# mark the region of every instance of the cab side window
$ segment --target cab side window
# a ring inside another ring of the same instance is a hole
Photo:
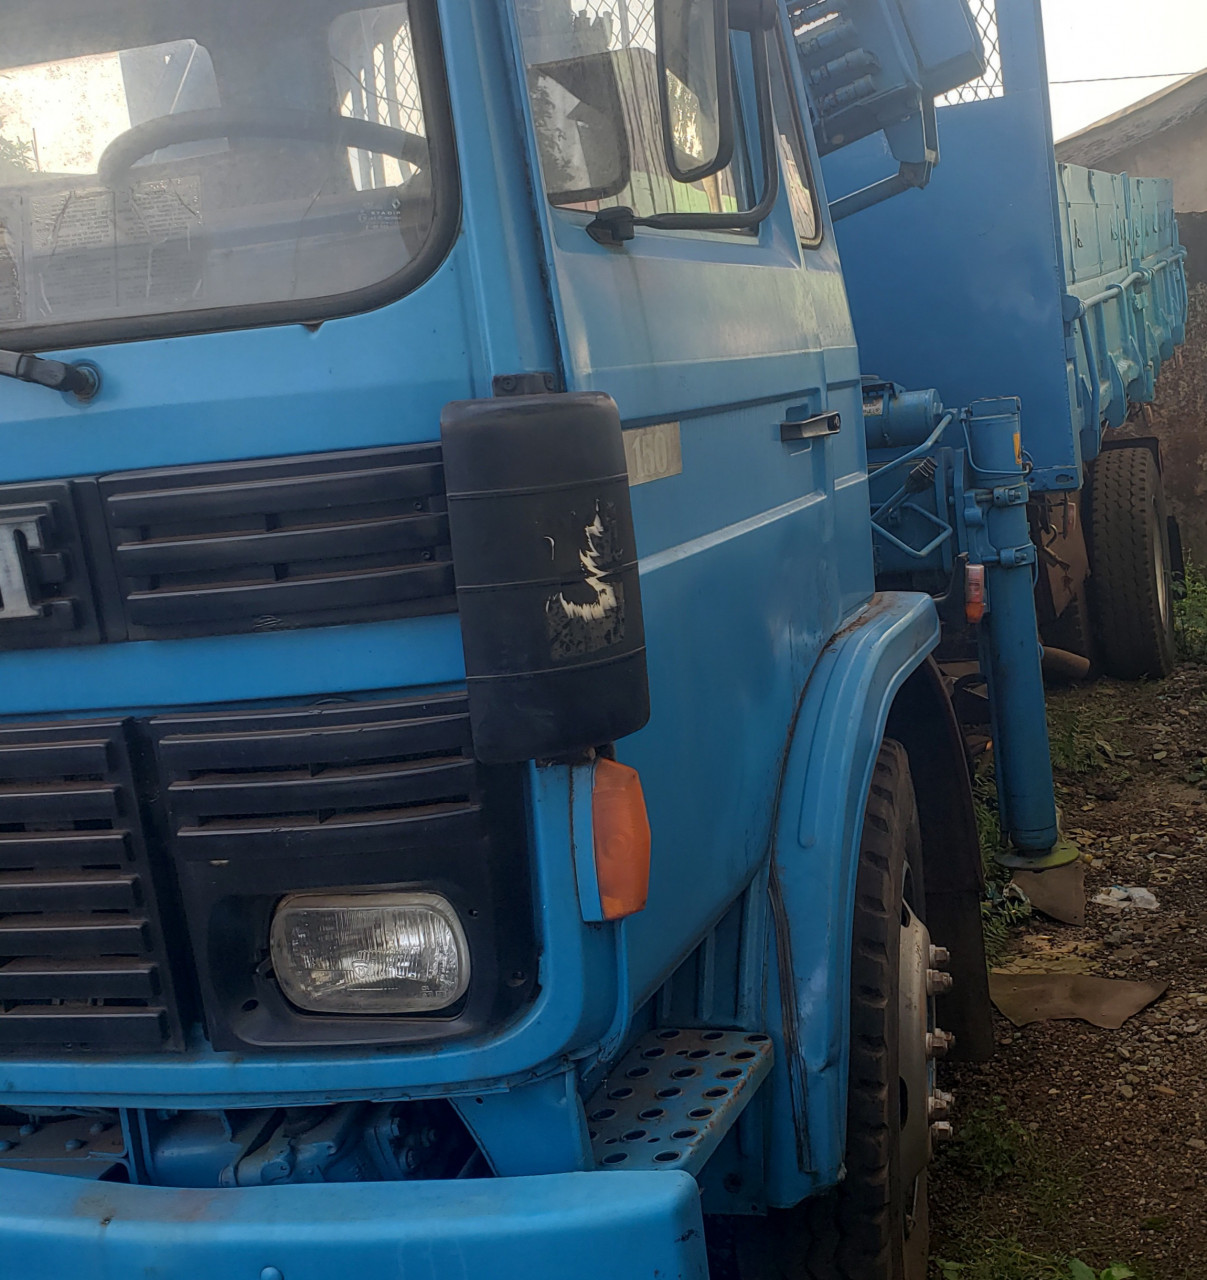
[[[527,69],[528,87],[546,189],[550,202],[562,207],[594,212],[606,205],[627,205],[638,218],[660,214],[729,213],[750,208],[753,202],[743,130],[736,126],[733,158],[727,167],[694,183],[675,180],[664,152],[653,0],[590,0],[575,13],[568,2],[519,0],[519,12]],[[707,134],[692,118],[699,105],[686,89],[674,103],[673,131],[690,152],[693,136]]]

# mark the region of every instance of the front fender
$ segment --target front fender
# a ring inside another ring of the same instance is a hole
[[[768,969],[768,1009],[777,1056],[772,1081],[768,1192],[770,1204],[784,1208],[839,1181],[845,1144],[850,989],[849,982],[853,901],[863,810],[874,764],[895,693],[938,643],[941,626],[931,598],[917,593],[881,592],[827,644],[802,696],[783,769],[771,864],[772,943]]]

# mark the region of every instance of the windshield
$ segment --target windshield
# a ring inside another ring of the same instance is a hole
[[[0,50],[0,345],[18,345],[9,335],[72,340],[294,319],[315,320],[385,301],[416,281],[440,255],[436,209],[453,216],[453,201],[439,198],[438,183],[454,179],[440,139],[440,68],[433,65],[430,5],[421,1],[359,8],[352,0],[122,0],[99,7],[93,0],[28,0],[20,13],[6,15]]]

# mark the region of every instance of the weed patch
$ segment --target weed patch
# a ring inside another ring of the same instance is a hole
[[[1199,567],[1188,561],[1184,583],[1175,584],[1175,628],[1179,658],[1183,661],[1207,663],[1207,577]]]
[[[1031,917],[1031,907],[1023,896],[1009,887],[1012,873],[998,862],[995,856],[1002,843],[996,788],[991,763],[975,776],[973,782],[974,805],[985,883],[985,896],[981,902],[982,928],[987,962],[990,968],[1001,962],[1009,948],[1011,930]]]
[[[1050,750],[1053,767],[1060,773],[1082,776],[1102,770],[1106,755],[1106,744],[1099,740],[1097,725],[1101,723],[1101,717],[1090,718],[1083,707],[1064,700],[1049,701],[1047,707]]]

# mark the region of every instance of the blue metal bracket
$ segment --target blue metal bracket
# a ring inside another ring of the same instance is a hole
[[[1029,499],[1030,495],[1029,487],[1023,482],[993,487],[991,499],[993,506],[1000,507],[1025,506]]]
[[[455,1096],[450,1099],[482,1149],[493,1171],[500,1176],[519,1176],[569,1172],[593,1167],[576,1071],[568,1069],[552,1077],[515,1087],[505,1092]]]
[[[1037,559],[1036,547],[1029,542],[1023,545],[998,549],[995,556],[986,559],[985,563],[996,563],[1004,568],[1017,568],[1035,564]]]

